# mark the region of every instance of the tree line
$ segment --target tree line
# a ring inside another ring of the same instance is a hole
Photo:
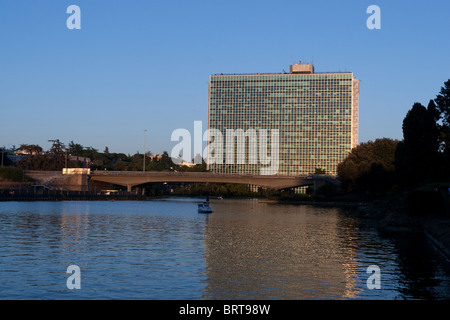
[[[51,147],[47,152],[43,152],[43,148],[39,145],[27,144],[20,145],[19,149],[25,153],[24,157],[15,164],[23,170],[39,170],[58,171],[64,168],[83,167],[87,166],[93,170],[135,171],[142,171],[144,168],[144,155],[138,152],[133,155],[121,153],[116,153],[110,152],[108,147],[105,147],[104,151],[100,152],[96,149],[92,147],[85,147],[80,144],[71,141],[67,146],[58,139],[48,141],[53,142]],[[192,167],[175,165],[167,151],[164,151],[161,155],[152,157],[151,153],[146,153],[145,164],[145,171],[206,171],[206,163]],[[81,160],[70,160],[74,157],[83,157],[90,160],[88,165]]]

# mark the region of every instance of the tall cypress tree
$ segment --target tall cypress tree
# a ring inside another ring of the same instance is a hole
[[[415,103],[409,111],[403,121],[403,141],[399,143],[396,152],[396,169],[400,177],[401,181],[411,184],[421,183],[426,181],[435,179],[437,174],[435,165],[438,157],[439,141],[438,139],[439,133],[435,118],[436,115],[431,104],[430,111],[419,103]]]

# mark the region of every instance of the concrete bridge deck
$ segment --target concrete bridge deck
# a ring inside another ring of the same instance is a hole
[[[222,174],[206,172],[141,172],[119,171],[91,171],[90,178],[95,181],[100,181],[125,186],[131,191],[131,187],[147,183],[166,182],[192,182],[231,183],[237,183],[255,185],[267,188],[278,189],[284,189],[315,184],[318,177],[314,175],[306,176],[269,175],[233,174]],[[322,176],[323,179],[329,176]]]
[[[149,171],[145,172],[139,171],[112,171],[94,170],[87,174],[62,174],[62,172],[36,171],[27,171],[25,173],[45,185],[49,185],[54,183],[64,189],[75,190],[86,190],[88,187],[88,180],[95,181],[124,186],[130,192],[133,187],[149,183],[179,182],[220,183],[236,183],[260,186],[266,188],[279,189],[277,190],[310,185],[314,185],[315,188],[326,182],[330,182],[336,184],[337,180],[333,176],[321,175],[287,176],[289,175],[263,175],[241,174],[223,174],[207,172],[175,172]]]

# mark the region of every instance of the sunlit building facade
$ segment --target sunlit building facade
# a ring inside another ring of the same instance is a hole
[[[269,132],[276,129],[279,133],[279,167],[276,174],[285,175],[305,175],[315,173],[316,168],[324,169],[327,174],[335,175],[337,166],[358,143],[359,82],[351,72],[315,73],[313,64],[300,64],[291,65],[289,73],[271,74],[221,74],[211,75],[209,85],[208,128],[220,130],[224,136],[227,129],[257,130],[265,129]],[[209,164],[209,170],[213,172],[224,173],[259,174],[263,163],[228,163],[224,162]],[[248,152],[257,152],[251,148],[247,148],[246,160],[253,156]]]

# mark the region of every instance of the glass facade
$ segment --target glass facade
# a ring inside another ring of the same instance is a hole
[[[325,169],[326,173],[335,175],[337,166],[358,142],[358,80],[350,73],[299,73],[240,75],[212,75],[209,84],[209,97],[208,128],[220,130],[225,140],[227,130],[241,129],[247,133],[254,129],[259,134],[261,129],[267,129],[267,138],[271,144],[269,133],[277,129],[279,133],[279,166],[277,174],[284,175],[302,175],[313,174],[317,168]],[[260,174],[260,168],[266,166],[260,162],[247,161],[259,155],[252,155],[255,150],[249,146],[249,139],[239,141],[235,138],[234,144],[235,148],[246,147],[245,163],[226,163],[225,141],[223,151],[223,163],[208,164],[211,172],[224,173]],[[267,149],[269,156],[271,149],[269,145]]]

